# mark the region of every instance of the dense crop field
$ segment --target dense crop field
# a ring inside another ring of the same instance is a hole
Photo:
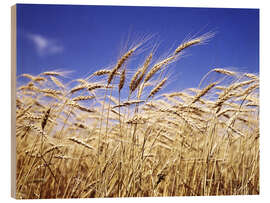
[[[145,61],[135,70],[131,71],[128,65],[134,55],[139,54],[143,43],[139,43],[125,51],[112,68],[96,70],[86,78],[66,82],[66,72],[56,71],[43,72],[38,75],[22,74],[18,78],[27,82],[17,84],[16,113],[16,198],[71,198],[116,197],[175,196],[221,195],[238,195],[259,194],[259,77],[255,74],[238,72],[221,68],[214,68],[203,77],[198,88],[194,86],[181,91],[166,92],[166,85],[171,82],[168,72],[169,66],[171,72],[175,71],[174,62],[181,59],[182,52],[193,46],[205,43],[211,37],[210,33],[185,41],[164,58],[154,60],[155,50],[145,54]]]

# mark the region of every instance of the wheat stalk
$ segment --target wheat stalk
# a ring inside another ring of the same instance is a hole
[[[153,76],[154,74],[160,70],[163,66],[168,64],[175,59],[176,59],[176,56],[172,56],[170,57],[169,57],[154,65],[152,69],[148,72],[146,76],[145,75],[144,83],[148,82]]]
[[[83,146],[89,149],[94,150],[94,147],[93,147],[86,143],[81,140],[78,139],[74,137],[70,137],[72,138],[68,138],[69,140]]]
[[[192,46],[204,43],[208,41],[208,40],[214,36],[214,33],[208,32],[210,33],[204,33],[206,34],[202,35],[199,37],[192,39],[181,44],[176,48],[174,53],[175,55],[180,53],[181,52],[185,49]]]
[[[166,82],[168,78],[164,78],[159,84],[157,84],[155,88],[152,89],[154,90],[152,90],[147,98],[147,99],[154,96],[154,95],[158,93]]]
[[[107,84],[109,85],[112,81],[113,78],[117,72],[121,67],[125,61],[129,58],[138,47],[139,46],[135,46],[135,47],[131,49],[122,56],[118,61],[116,65],[112,70],[109,75],[108,78]]]
[[[72,101],[79,101],[90,100],[95,98],[95,96],[79,96],[74,98],[73,97]]]
[[[126,68],[124,69],[123,70],[121,74],[119,83],[118,90],[120,92],[124,85],[125,81],[126,72]]]
[[[138,69],[138,70],[134,75],[131,80],[130,84],[129,88],[130,86],[130,91],[131,93],[138,87],[142,80],[152,59],[152,52],[147,58],[144,63],[142,67]]]
[[[50,76],[50,79],[59,87],[63,89],[65,89],[65,86],[55,77],[54,76]]]
[[[217,83],[218,82],[215,82],[208,85],[208,86],[203,89],[203,90],[196,95],[191,103],[192,104],[196,102],[202,97],[210,91]]]

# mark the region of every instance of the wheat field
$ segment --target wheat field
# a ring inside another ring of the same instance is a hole
[[[23,74],[17,77],[27,82],[17,84],[16,95],[16,194],[17,199],[62,198],[134,197],[181,196],[230,195],[255,195],[259,193],[259,78],[256,74],[239,72],[216,67],[209,72],[195,86],[179,91],[166,91],[166,84],[173,83],[168,72],[175,72],[174,62],[181,60],[184,51],[208,41],[213,36],[208,33],[195,38],[186,40],[164,58],[155,59],[155,51],[140,52],[144,43],[139,43],[125,51],[111,68],[97,70],[84,78],[63,82],[67,73],[63,71],[53,71],[43,72],[38,75]],[[145,60],[134,70],[130,71],[129,62],[139,53],[145,54]]]

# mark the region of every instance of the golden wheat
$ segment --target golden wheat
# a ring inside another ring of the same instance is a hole
[[[204,88],[191,87],[185,90],[164,93],[159,96],[169,78],[164,75],[164,68],[178,60],[184,49],[207,42],[214,34],[208,33],[184,42],[165,58],[158,61],[153,61],[153,53],[145,57],[144,63],[137,69],[132,77],[128,78],[128,61],[133,59],[134,53],[141,44],[135,46],[122,55],[111,70],[103,69],[98,70],[85,79],[71,80],[79,83],[72,87],[57,78],[65,76],[66,72],[48,71],[35,76],[28,74],[21,74],[29,81],[17,87],[16,110],[16,168],[16,197],[20,199],[35,198],[73,198],[118,197],[228,195],[260,194],[259,161],[259,78],[256,74],[242,73],[221,68],[215,68],[206,73],[201,82],[209,82]],[[214,72],[219,73],[216,81],[206,81],[207,76]],[[89,82],[93,76],[108,76],[106,81],[102,79]],[[131,94],[138,89],[137,95]],[[108,88],[111,94],[106,95]],[[100,121],[106,119],[106,124]],[[154,77],[160,72],[159,77]]]

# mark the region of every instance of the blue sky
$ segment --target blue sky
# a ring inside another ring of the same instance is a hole
[[[190,8],[146,7],[92,6],[79,6],[18,4],[17,11],[17,75],[24,73],[38,74],[44,71],[59,69],[64,70],[73,70],[71,78],[79,78],[98,69],[104,68],[115,63],[125,47],[125,43],[131,43],[139,40],[141,36],[154,35],[152,39],[153,43],[148,43],[148,49],[141,50],[143,58],[151,50],[151,46],[157,45],[156,58],[163,56],[178,45],[189,36],[198,36],[210,31],[217,33],[207,44],[190,48],[185,52],[185,56],[175,63],[170,69],[172,79],[171,88],[183,89],[197,86],[201,78],[210,70],[217,67],[226,68],[246,72],[259,73],[259,9]]]

